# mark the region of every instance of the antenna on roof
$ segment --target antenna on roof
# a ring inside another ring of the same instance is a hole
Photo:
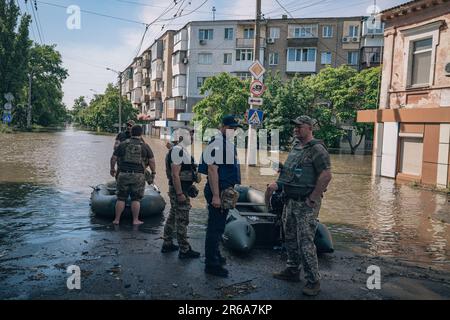
[[[216,9],[214,5],[212,9],[213,17],[213,21],[215,21]]]

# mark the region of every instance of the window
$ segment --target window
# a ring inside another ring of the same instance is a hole
[[[224,56],[224,65],[231,65],[232,63],[232,53],[225,53]]]
[[[423,138],[407,137],[400,137],[400,172],[402,173],[416,176],[420,176],[422,173],[423,149]]]
[[[175,34],[174,39],[174,44],[175,44],[181,41],[182,37],[182,32],[177,32],[179,33]]]
[[[213,40],[213,29],[199,29],[199,40]]]
[[[225,40],[233,40],[233,36],[235,35],[233,35],[234,31],[233,28],[225,28],[225,37],[224,35]]]
[[[357,65],[358,63],[358,51],[350,51],[352,52],[348,52],[348,59],[347,63],[350,65]]]
[[[359,35],[359,26],[355,25],[351,25],[350,27],[349,25],[349,37],[358,37]]]
[[[207,77],[197,77],[197,88],[199,89],[203,86],[204,82],[209,78]]]
[[[428,38],[413,42],[412,51],[412,56],[410,68],[411,79],[410,84],[413,85],[419,85],[428,84],[430,80],[431,59],[432,55],[432,38]]]
[[[327,64],[331,64],[332,62],[332,56],[331,52],[322,52],[321,55],[321,64],[325,65]]]
[[[198,64],[205,65],[211,65],[212,63],[212,53],[199,53],[198,56]]]
[[[280,28],[279,28],[274,27],[270,28],[270,38],[276,39],[280,38]]]
[[[293,27],[293,29],[290,34],[292,36],[295,38],[313,38],[317,37],[317,25],[304,25],[300,26],[297,26]]]
[[[238,72],[237,74],[236,72],[236,77],[237,77],[241,80],[246,81],[244,80],[252,79],[252,77],[250,73],[248,72]]]
[[[315,62],[316,58],[316,49],[314,48],[298,48],[300,49],[294,48],[289,48],[288,51],[288,61],[307,62]]]
[[[279,63],[279,53],[270,53],[269,56],[269,65],[278,65]]]
[[[332,38],[333,36],[333,27],[331,26],[323,26],[322,33],[322,37],[325,38]]]
[[[251,49],[237,49],[236,52],[236,61],[253,61],[253,50]]]
[[[254,39],[254,28],[245,28],[244,31],[244,38],[247,39]]]

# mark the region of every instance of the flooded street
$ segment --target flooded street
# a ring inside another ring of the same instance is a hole
[[[164,217],[155,217],[137,229],[132,227],[128,221],[124,221],[119,228],[114,228],[110,221],[95,218],[90,210],[89,199],[92,186],[112,180],[109,174],[109,163],[114,140],[114,135],[101,135],[69,128],[64,131],[45,133],[20,133],[0,136],[1,149],[0,196],[0,284],[9,288],[23,287],[23,293],[16,292],[13,296],[17,298],[27,298],[29,293],[24,284],[27,280],[35,284],[35,290],[41,294],[42,286],[39,281],[51,281],[52,276],[64,276],[64,266],[74,261],[92,261],[109,265],[134,253],[149,256],[148,249],[159,252]],[[389,179],[373,179],[370,175],[370,156],[332,155],[332,164],[334,177],[325,197],[320,216],[321,222],[326,224],[332,233],[336,250],[375,257],[392,257],[399,261],[446,272],[450,272],[450,208],[447,195],[397,184]],[[202,252],[207,214],[203,194],[193,202],[189,232],[192,243]],[[146,138],[151,145],[157,158],[157,184],[168,204],[164,157],[167,150],[162,140]],[[258,168],[247,168],[242,166],[242,183],[263,190],[275,177],[260,176]],[[265,249],[259,256],[270,260],[272,250]],[[251,256],[248,261],[242,259],[235,266],[241,266],[252,261]],[[12,292],[0,291],[0,296],[10,297]],[[282,161],[287,154],[281,154]]]
[[[63,240],[74,237],[89,237],[92,233],[108,231],[111,227],[109,221],[99,220],[91,214],[89,204],[90,187],[112,180],[109,174],[109,159],[111,155],[114,137],[69,129],[65,131],[50,133],[22,133],[11,135],[1,135],[0,206],[0,260],[3,252],[13,251],[19,246]],[[321,221],[330,227],[337,249],[350,249],[356,252],[376,256],[386,256],[450,271],[450,206],[446,195],[396,184],[393,180],[381,178],[373,179],[370,175],[370,156],[331,155],[334,178],[325,197],[320,216]],[[166,149],[162,141],[148,138],[157,158],[157,183],[166,199],[167,189],[163,163]],[[203,196],[192,202],[195,209],[191,218],[191,233],[200,237],[203,232],[206,219]],[[242,172],[243,183],[262,190],[274,178],[259,175],[259,168],[246,169],[243,165]],[[146,223],[139,231],[155,234],[161,234],[163,218]],[[281,154],[282,161],[287,155]]]

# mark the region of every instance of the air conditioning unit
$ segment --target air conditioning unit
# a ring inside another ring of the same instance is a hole
[[[275,39],[273,38],[268,38],[267,41],[268,44],[274,44],[275,43]]]
[[[342,40],[343,43],[348,43],[350,40],[350,38],[348,37],[343,37]]]
[[[359,42],[359,37],[353,37],[352,40],[352,42]]]
[[[200,41],[199,39],[199,44],[202,45],[206,45],[207,41],[206,43],[206,40],[202,39]]]
[[[182,100],[186,100],[187,99],[186,95],[183,95],[182,98]]]
[[[188,58],[187,57],[183,59],[183,64],[188,64]]]

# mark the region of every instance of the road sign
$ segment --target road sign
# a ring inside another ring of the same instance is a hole
[[[12,104],[9,102],[8,102],[4,105],[4,109],[8,111],[10,111],[12,108]]]
[[[263,111],[255,109],[249,109],[248,112],[248,124],[251,125],[258,125],[262,124],[264,115]]]
[[[256,105],[260,106],[263,105],[263,99],[261,98],[251,97],[248,99],[248,103],[251,105]]]
[[[262,82],[258,80],[256,80],[252,82],[250,88],[250,92],[255,96],[260,96],[265,92],[266,88]]]
[[[8,94],[4,94],[5,99],[9,102],[13,101],[14,99],[14,95],[13,97],[12,93],[6,93]]]
[[[2,119],[4,123],[10,123],[12,120],[12,115],[9,113],[5,113],[4,112],[3,117]]]
[[[255,79],[259,79],[266,71],[266,70],[261,63],[257,60],[249,67],[249,71]]]

